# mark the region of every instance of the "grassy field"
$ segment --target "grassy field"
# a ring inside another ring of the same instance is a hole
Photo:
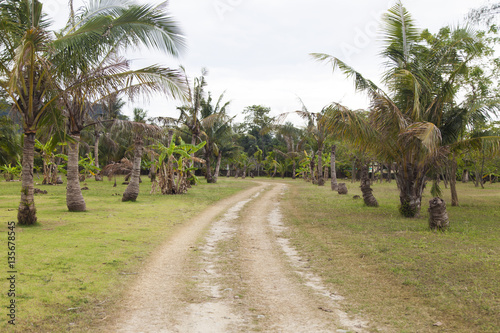
[[[124,286],[138,271],[151,252],[175,230],[177,224],[181,224],[209,205],[242,189],[252,186],[251,182],[224,178],[217,185],[201,184],[184,195],[173,196],[149,195],[150,183],[147,178],[141,185],[141,193],[137,202],[121,203],[121,197],[126,185],[113,186],[113,182],[88,180],[82,185],[90,188],[83,192],[89,211],[81,213],[71,213],[67,211],[65,199],[65,186],[35,186],[49,193],[35,197],[39,224],[33,227],[16,227],[16,269],[18,273],[16,279],[16,329],[6,323],[10,298],[6,297],[9,289],[7,257],[7,223],[16,219],[20,196],[20,182],[0,182],[0,212],[2,248],[0,258],[2,277],[0,303],[3,309],[0,324],[0,332],[45,332],[84,331],[107,316],[106,309],[118,300]]]
[[[374,184],[374,193],[381,206],[377,208],[364,207],[362,200],[354,200],[352,195],[361,195],[359,184],[348,183],[349,195],[341,196],[326,187],[314,186],[301,180],[296,181],[276,179],[289,185],[282,204],[286,221],[289,225],[292,241],[330,288],[346,298],[342,305],[347,312],[371,319],[373,332],[500,332],[500,184],[489,185],[483,190],[470,184],[459,184],[460,207],[448,207],[451,229],[443,234],[429,231],[427,225],[428,192],[424,198],[421,219],[402,219],[398,212],[398,192],[395,184]],[[248,180],[222,178],[219,184],[202,184],[179,196],[149,195],[149,179],[141,185],[141,194],[136,203],[122,203],[120,198],[126,186],[113,187],[111,182],[86,181],[89,191],[84,191],[88,211],[83,213],[68,213],[65,204],[65,186],[36,186],[50,193],[36,196],[39,224],[33,227],[16,227],[16,280],[16,332],[84,332],[107,316],[107,312],[119,299],[124,286],[139,271],[142,264],[160,243],[173,234],[176,228],[204,208],[220,199],[252,185]],[[0,322],[0,331],[10,332],[12,327],[7,325],[8,286],[7,275],[7,222],[16,220],[20,183],[0,182],[0,215],[3,250],[0,254],[2,277],[0,300],[5,313]],[[445,201],[450,202],[447,191]]]
[[[374,184],[374,193],[381,206],[377,208],[370,208],[363,205],[362,199],[354,200],[352,195],[361,195],[359,184],[348,183],[349,195],[341,196],[331,191],[328,184],[323,189],[301,181],[292,183],[284,201],[284,213],[290,226],[293,241],[331,288],[347,298],[344,307],[348,312],[374,319],[373,330],[383,332],[500,332],[500,184],[486,185],[486,189],[475,188],[473,184],[457,184],[461,207],[447,207],[451,223],[451,229],[445,233],[428,231],[427,211],[430,194],[426,193],[423,202],[422,217],[418,219],[405,219],[398,215],[398,192],[395,184]],[[444,198],[448,202],[452,202],[447,191]]]

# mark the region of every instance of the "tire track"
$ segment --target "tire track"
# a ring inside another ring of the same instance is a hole
[[[109,332],[150,332],[213,333],[258,331],[267,332],[348,332],[365,332],[366,323],[351,318],[341,311],[338,302],[343,298],[327,290],[320,279],[310,271],[284,234],[287,229],[282,222],[279,202],[287,185],[271,182],[257,182],[258,186],[242,192],[211,207],[183,226],[154,254],[127,294],[119,309],[119,315],[102,331]],[[204,239],[200,246],[200,238]]]
[[[263,185],[243,191],[208,208],[180,228],[154,253],[150,256],[150,260],[127,293],[123,301],[119,306],[118,315],[103,331],[108,332],[129,332],[133,333],[146,332],[177,332],[178,316],[181,309],[186,305],[182,298],[182,291],[185,286],[185,281],[187,261],[194,245],[207,227],[214,221],[216,217],[241,201],[245,200],[262,189]]]
[[[353,332],[364,332],[365,323],[357,320],[352,320],[345,313],[341,311],[337,302],[341,297],[330,292],[323,286],[320,279],[307,270],[297,252],[290,245],[288,239],[282,237],[281,233],[286,229],[282,223],[279,208],[279,201],[286,186],[282,184],[274,184],[272,189],[252,202],[243,212],[240,237],[241,245],[242,273],[246,273],[250,306],[258,309],[261,313],[257,317],[258,321],[255,329],[270,332],[341,332],[343,327],[349,329]]]

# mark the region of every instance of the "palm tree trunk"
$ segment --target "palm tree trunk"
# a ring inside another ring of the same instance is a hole
[[[311,181],[313,184],[317,184],[314,168],[315,168],[314,156],[311,156],[310,165],[309,163],[310,168],[310,172],[311,176],[310,177]]]
[[[330,160],[331,168],[331,187],[332,191],[336,191],[338,190],[338,186],[336,174],[336,145],[333,145],[331,149],[331,162]]]
[[[402,164],[399,165],[399,169],[396,178],[398,187],[400,191],[400,212],[403,216],[408,217],[415,218],[420,216],[422,194],[423,192],[426,180],[425,173],[417,166],[407,163],[406,165]]]
[[[322,160],[323,150],[321,147],[318,151],[318,186],[324,186],[325,182],[323,175]]]
[[[455,154],[453,154],[453,158],[451,161],[449,178],[452,201],[452,206],[459,206],[459,202],[458,195],[456,187],[456,174],[458,166],[457,163],[456,159]]]
[[[369,177],[368,170],[368,166],[364,164],[361,168],[361,189],[363,196],[364,202],[367,206],[374,207],[378,207],[378,203],[376,199],[372,194],[373,190],[372,188],[371,190],[371,181]]]
[[[140,188],[140,178],[141,164],[143,149],[144,144],[142,139],[138,134],[135,139],[134,146],[135,146],[133,168],[131,174],[131,178],[129,183],[124,193],[122,198],[122,202],[129,201],[136,201],[139,194]]]
[[[213,154],[213,152],[212,143],[207,140],[205,147],[205,151],[206,169],[206,175],[207,183],[215,183],[214,177],[212,173],[211,164],[211,158]]]
[[[26,133],[24,136],[22,165],[22,182],[21,199],[18,211],[18,223],[21,225],[32,225],[37,222],[36,209],[35,207],[34,196],[33,171],[34,159],[35,133]]]
[[[480,174],[479,181],[480,184],[482,189],[484,189],[484,178],[483,180],[484,173],[485,157],[484,150],[484,146],[482,149],[482,159],[481,170]]]
[[[68,155],[67,178],[67,191],[66,196],[67,206],[69,210],[75,212],[86,211],[86,206],[81,190],[79,179],[79,168],[78,164],[79,158],[79,149],[80,133],[76,134],[72,134],[69,136],[75,141],[68,142]]]
[[[94,153],[94,155],[95,166],[98,168],[99,168],[99,147],[100,135],[101,135],[99,131],[95,131]],[[102,181],[103,179],[100,173],[101,172],[97,172],[95,176],[95,180],[98,181]]]
[[[431,230],[438,230],[442,231],[446,230],[449,226],[449,220],[446,208],[446,205],[443,199],[437,197],[429,200],[429,226]]]
[[[95,165],[98,169],[99,167],[99,148],[100,134],[97,130],[95,134],[94,151],[94,157]]]
[[[207,152],[205,157],[206,161],[206,175],[207,183],[215,183],[216,181],[214,180],[211,168],[211,155],[212,155],[211,151],[207,149]]]
[[[292,167],[292,179],[296,179],[296,162],[297,161],[293,160]]]
[[[220,150],[219,153],[217,157],[217,159],[215,171],[213,176],[214,180],[214,184],[215,183],[217,182],[220,170],[221,161],[222,159],[222,154]]]

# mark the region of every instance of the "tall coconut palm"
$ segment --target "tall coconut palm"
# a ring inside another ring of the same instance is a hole
[[[446,113],[457,105],[459,79],[467,72],[468,65],[482,54],[482,44],[480,36],[467,29],[459,28],[450,32],[454,42],[443,45],[429,39],[430,45],[421,42],[421,35],[414,25],[410,15],[400,2],[384,14],[384,47],[382,53],[387,59],[387,69],[383,76],[383,81],[389,89],[387,93],[336,57],[323,54],[312,54],[317,60],[330,62],[334,69],[340,69],[346,76],[354,78],[357,90],[366,92],[371,100],[371,109],[367,120],[337,103],[332,104],[328,111],[331,122],[331,127],[348,135],[355,143],[372,151],[384,160],[398,163],[397,183],[400,193],[400,211],[404,216],[412,217],[419,216],[422,194],[426,181],[426,175],[433,166],[443,161],[450,147],[443,144],[441,127]]]
[[[189,102],[190,103],[177,108],[180,112],[179,122],[185,125],[191,133],[191,144],[195,146],[197,142],[201,141],[200,137],[201,130],[200,119],[201,105],[204,93],[204,87],[207,85],[205,77],[208,73],[206,69],[202,68],[200,77],[194,78],[193,87],[191,90],[184,67],[183,69],[186,79],[185,83],[188,88],[188,94]]]
[[[50,110],[49,106],[56,100],[56,96],[50,92],[54,87],[54,83],[51,77],[51,65],[45,56],[49,48],[51,37],[46,29],[48,25],[42,14],[42,4],[38,1],[21,1],[7,0],[0,3],[0,25],[2,29],[0,36],[0,85],[7,92],[22,120],[24,136],[22,164],[22,182],[21,199],[18,212],[18,224],[29,225],[37,223],[36,209],[34,199],[33,172],[35,135],[43,118]]]

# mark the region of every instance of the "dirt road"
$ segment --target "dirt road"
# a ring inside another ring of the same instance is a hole
[[[287,238],[287,229],[282,222],[279,202],[286,188],[284,184],[259,182],[257,186],[220,202],[206,210],[184,226],[155,253],[122,302],[117,317],[110,319],[103,332],[192,332],[209,333],[262,331],[263,332],[365,332],[366,323],[349,317],[339,309],[339,302],[345,300],[323,286],[321,280],[312,273]]]

